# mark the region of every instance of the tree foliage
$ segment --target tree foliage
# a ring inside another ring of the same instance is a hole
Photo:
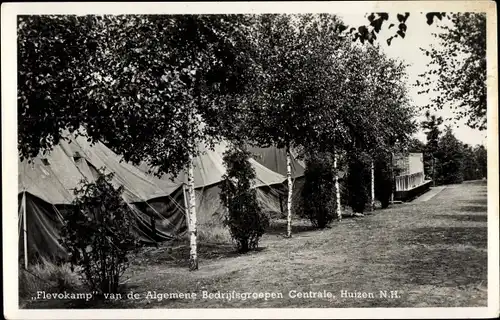
[[[370,176],[370,168],[369,164],[371,160],[371,157],[365,153],[361,153],[350,156],[347,178],[348,196],[348,202],[354,213],[363,213],[369,198]]]
[[[220,198],[227,211],[224,222],[229,228],[232,237],[236,244],[238,250],[243,253],[257,248],[260,237],[264,234],[265,230],[269,224],[269,217],[264,214],[258,203],[257,199],[256,190],[252,188],[252,183],[256,177],[255,172],[249,161],[251,154],[242,144],[236,144],[226,151],[223,158],[226,169],[226,173],[223,177],[223,182],[221,186]]]
[[[438,21],[444,22],[438,26],[444,31],[435,35],[440,41],[439,47],[428,50],[422,49],[425,54],[431,58],[428,71],[424,72],[416,85],[423,88],[420,93],[428,94],[431,90],[439,92],[425,108],[437,110],[441,109],[447,104],[455,110],[455,119],[464,119],[469,127],[485,131],[487,122],[486,107],[487,102],[486,91],[486,14],[479,12],[454,13],[450,12],[426,12],[419,15],[424,18],[429,26]],[[368,41],[371,45],[376,43],[377,37],[385,24],[388,30],[394,30],[393,34],[386,41],[389,46],[395,38],[405,38],[408,28],[409,12],[403,12],[392,14],[385,12],[374,12],[367,15],[368,24],[357,27],[343,26],[341,31],[354,41],[358,41],[363,44]]]
[[[461,183],[464,179],[463,173],[464,171],[464,162],[463,145],[453,134],[451,127],[447,126],[445,130],[444,135],[440,138],[436,155],[437,159],[436,174],[436,182],[439,184],[448,184]]]
[[[308,154],[306,161],[306,168],[304,174],[304,185],[301,192],[303,207],[302,214],[309,219],[314,226],[318,228],[325,228],[335,217],[334,176],[332,155],[328,153],[315,153],[313,152]]]
[[[424,170],[427,176],[430,176],[436,183],[441,184],[460,183],[464,180],[470,180],[481,179],[487,176],[487,154],[484,146],[479,146],[473,147],[458,140],[454,135],[450,126],[447,126],[443,133],[439,127],[443,123],[443,119],[427,112],[426,119],[421,124],[427,135],[427,143],[423,149],[424,163]]]
[[[424,151],[424,172],[428,175],[434,180],[437,153],[439,146],[439,140],[441,132],[439,127],[443,122],[442,117],[437,117],[436,115],[432,115],[428,110],[425,114],[426,118],[421,124],[422,128],[426,135],[427,140]]]
[[[101,170],[101,175],[93,182],[86,182],[74,191],[76,197],[64,218],[64,223],[61,233],[61,244],[68,250],[71,263],[80,267],[80,273],[90,289],[103,293],[116,293],[119,289],[120,278],[129,265],[128,255],[138,247],[138,241],[133,232],[133,220],[130,209],[121,197],[122,188],[115,189],[110,182],[114,174],[105,174]]]
[[[393,185],[393,174],[391,166],[391,155],[385,155],[383,156],[379,156],[375,161],[374,165],[375,191],[375,198],[379,200],[383,209],[388,207],[390,202],[394,186]]]
[[[464,181],[471,180],[477,180],[482,179],[487,177],[487,162],[486,149],[482,146],[476,146],[475,148],[467,144],[464,144],[462,149],[463,151],[463,177]]]
[[[403,39],[405,38],[408,27],[407,22],[410,16],[410,12],[400,12],[395,14],[387,12],[373,12],[365,15],[369,23],[366,25],[356,27],[348,26],[343,26],[341,30],[342,31],[349,34],[352,41],[358,41],[362,44],[366,42],[373,44],[377,41],[378,35],[383,28],[383,26],[389,24],[387,28],[389,30],[393,30],[392,36],[385,40],[390,47],[393,40],[399,37]],[[432,25],[436,20],[442,20],[450,15],[445,12],[428,12],[419,14],[425,17],[427,25]]]
[[[424,153],[426,144],[420,140],[416,138],[411,138],[408,142],[407,148],[409,153]]]
[[[487,175],[488,167],[487,154],[487,150],[483,145],[479,145],[474,148],[475,160],[477,161],[475,161],[479,174],[480,175],[476,178],[487,178],[488,174]]]
[[[430,105],[425,108],[438,110],[449,104],[455,111],[455,119],[465,119],[468,126],[482,130],[486,129],[487,117],[486,50],[486,13],[454,13],[449,15],[451,22],[451,26],[445,25],[440,28],[444,30],[436,36],[440,41],[439,46],[424,51],[430,58],[429,70],[422,74],[422,82],[416,82],[425,88],[421,93],[427,93],[431,90],[437,92]]]
[[[219,131],[201,122],[214,123],[209,119],[221,116],[213,106],[238,89],[246,81],[243,70],[248,63],[240,59],[239,52],[245,51],[247,17],[240,15],[152,15],[119,15],[115,16],[20,16],[18,26],[19,62],[19,143],[21,155],[28,158],[36,156],[39,151],[47,151],[60,140],[63,130],[76,131],[87,136],[93,142],[100,140],[126,159],[135,163],[146,161],[161,173],[176,173],[186,167],[188,155],[197,153],[196,145],[185,141],[214,138]],[[190,114],[195,114],[192,126],[188,119]]]

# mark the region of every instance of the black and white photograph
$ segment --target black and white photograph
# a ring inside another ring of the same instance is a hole
[[[4,317],[8,319],[171,318],[383,318],[495,317],[499,315],[498,119],[497,32],[496,2],[489,1],[448,1],[368,2],[355,2],[23,3],[2,3],[2,129]]]

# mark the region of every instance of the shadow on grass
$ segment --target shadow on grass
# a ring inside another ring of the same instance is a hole
[[[401,257],[401,261],[396,268],[406,279],[402,279],[408,284],[427,285],[432,285],[440,287],[450,287],[474,285],[481,281],[486,282],[487,278],[487,253],[471,249],[465,250],[441,249],[434,250],[423,247],[412,251],[411,257]]]
[[[487,226],[483,227],[427,227],[417,228],[405,232],[400,241],[409,244],[440,245],[472,245],[481,248],[487,248]]]
[[[138,263],[143,265],[152,264],[162,264],[167,266],[188,268],[189,266],[190,247],[188,243],[181,243],[172,248],[164,247],[147,253],[145,256],[141,257],[142,262]],[[209,260],[233,257],[241,255],[232,244],[224,244],[198,243],[197,251],[199,260]],[[257,248],[257,252],[262,250],[265,248]]]
[[[275,221],[267,228],[265,233],[269,235],[285,235],[287,232],[287,222],[285,221]],[[293,234],[310,231],[319,230],[321,230],[311,225],[308,225],[304,223],[298,224],[296,222],[292,222],[292,234]]]
[[[487,222],[487,215],[451,215],[441,214],[439,215],[433,215],[434,218],[439,218],[452,219],[456,221],[462,221],[481,222]]]
[[[487,198],[483,198],[485,199],[468,200],[464,201],[465,203],[473,205],[477,205],[486,207],[487,205]]]
[[[477,206],[463,206],[458,209],[459,211],[466,212],[482,212],[486,214],[487,212],[487,206],[479,206],[475,205]]]
[[[471,180],[467,181],[464,181],[463,184],[474,185],[485,185],[486,187],[487,183],[487,180]]]

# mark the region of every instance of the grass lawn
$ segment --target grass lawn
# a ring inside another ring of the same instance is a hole
[[[236,255],[230,245],[200,245],[200,270],[191,273],[187,268],[188,247],[184,244],[171,249],[164,248],[152,249],[142,254],[128,271],[125,292],[133,291],[142,295],[139,300],[126,299],[76,305],[74,301],[27,301],[26,308],[183,308],[344,307],[462,307],[487,306],[487,203],[486,182],[479,181],[447,186],[427,202],[399,204],[360,218],[346,218],[341,222],[333,222],[331,228],[314,231],[306,221],[295,221],[294,237],[288,239],[281,236],[285,231],[285,221],[277,222],[261,242],[262,250],[244,255]],[[267,292],[281,293],[283,297],[272,299],[202,299],[202,290],[210,292]],[[144,299],[148,291],[160,293],[198,293],[197,299]],[[292,290],[306,292],[313,291],[330,291],[334,298],[291,298],[288,293]],[[341,290],[373,293],[373,298],[350,298],[341,296]],[[397,298],[380,297],[379,292],[397,291]]]

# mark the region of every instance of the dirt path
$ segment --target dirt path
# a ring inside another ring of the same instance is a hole
[[[446,186],[439,186],[437,187],[433,187],[427,192],[413,200],[412,203],[417,203],[424,202],[428,201],[434,197],[446,188]]]
[[[189,272],[184,264],[169,260],[166,252],[158,252],[146,263],[134,266],[129,273],[128,290],[140,293],[141,299],[107,303],[104,307],[136,308],[291,307],[459,307],[486,306],[487,252],[487,237],[486,182],[451,185],[425,202],[396,205],[386,210],[378,210],[372,215],[335,222],[329,230],[311,230],[303,223],[297,227],[297,231],[292,239],[282,238],[278,229],[263,237],[261,251],[245,255],[235,255],[226,247],[203,247],[201,256],[212,257],[200,261],[200,271]],[[246,292],[275,294],[275,298],[258,298],[207,299],[202,297],[203,291],[214,293],[220,292],[229,295]],[[197,293],[197,299],[145,299],[148,291],[160,293]],[[331,293],[334,297],[298,298],[295,292],[310,292]],[[355,298],[342,296],[343,291],[364,293],[368,297]],[[387,297],[381,297],[381,292],[387,291]]]

